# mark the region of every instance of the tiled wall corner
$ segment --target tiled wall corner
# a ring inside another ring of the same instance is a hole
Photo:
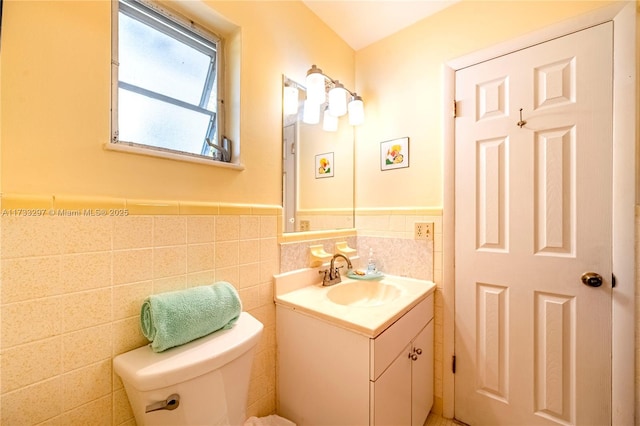
[[[3,215],[0,222],[0,424],[76,424],[135,425],[133,415],[121,382],[112,369],[112,358],[117,355],[148,343],[139,330],[139,310],[142,302],[149,294],[228,280],[238,289],[245,309],[265,324],[263,337],[257,349],[252,372],[248,415],[264,416],[275,412],[275,312],[273,301],[272,276],[279,272],[278,209],[243,206],[238,211],[227,205],[220,213],[219,206],[208,205],[189,210],[178,203],[150,207],[138,201],[138,214],[124,217],[46,215],[35,217]],[[50,197],[15,197],[9,199],[13,208],[30,200],[38,205],[51,202]],[[58,199],[65,208],[83,209],[83,199]],[[86,204],[96,208],[101,202],[88,200]],[[186,215],[179,211],[196,213]]]

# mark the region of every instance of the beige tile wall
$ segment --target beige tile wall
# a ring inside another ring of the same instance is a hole
[[[376,268],[385,274],[410,277],[424,280],[433,281],[433,248],[434,244],[433,240],[428,241],[394,237],[370,236],[358,236],[357,245],[360,256],[359,267],[363,269],[367,267],[370,254],[376,264]]]
[[[16,215],[5,207],[16,208],[15,199],[4,204],[0,225],[1,242],[0,343],[0,423],[8,425],[53,424],[91,424],[118,425],[135,423],[121,382],[112,369],[112,358],[116,355],[147,344],[139,329],[139,309],[144,298],[150,294],[227,280],[237,287],[245,309],[265,324],[265,332],[256,354],[251,379],[248,415],[267,415],[275,411],[275,314],[272,299],[272,275],[279,272],[279,209],[243,207],[235,209],[214,207],[179,210],[206,214],[147,214],[118,217],[63,216],[46,214],[37,218]]]

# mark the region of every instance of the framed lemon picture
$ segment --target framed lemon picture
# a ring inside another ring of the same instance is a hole
[[[381,159],[381,169],[382,171],[409,167],[409,138],[405,137],[382,142],[380,151]]]
[[[334,152],[319,154],[315,156],[315,178],[326,178],[334,176]]]

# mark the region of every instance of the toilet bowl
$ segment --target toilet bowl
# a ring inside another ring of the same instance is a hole
[[[138,425],[221,425],[230,426],[242,425],[246,418],[246,408],[253,355],[263,329],[263,324],[246,312],[242,313],[231,329],[218,331],[196,340],[160,353],[153,352],[149,345],[114,357],[114,370],[121,378]]]

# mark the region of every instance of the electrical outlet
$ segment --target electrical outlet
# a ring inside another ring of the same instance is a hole
[[[310,221],[308,220],[301,220],[300,223],[300,231],[304,232],[305,231],[309,231],[310,229]]]
[[[416,240],[422,240],[433,241],[433,230],[434,225],[431,221],[431,223],[416,222],[415,225],[415,231],[414,236]]]

